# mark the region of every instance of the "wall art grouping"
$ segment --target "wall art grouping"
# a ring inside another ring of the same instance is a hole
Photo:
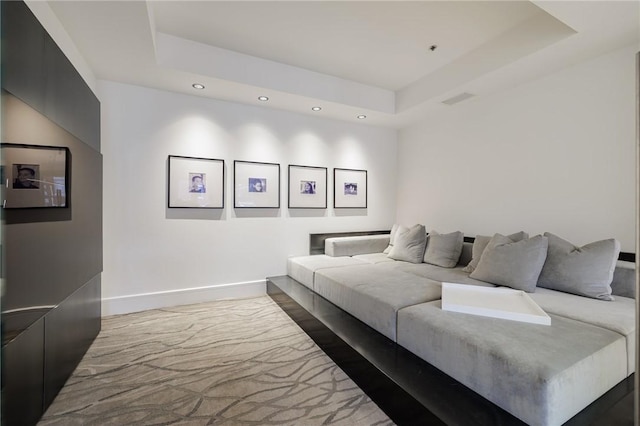
[[[62,147],[14,144],[2,143],[2,165],[0,169],[0,175],[3,183],[2,188],[2,208],[64,208],[69,206],[69,174],[70,152],[68,148]]]
[[[210,208],[219,209],[224,208],[225,181],[224,176],[225,160],[170,155],[168,159],[168,208]],[[280,208],[280,164],[272,163],[234,160],[234,208]],[[288,165],[288,209],[326,209],[328,197],[327,168],[301,165]],[[367,208],[367,170],[334,168],[334,208]]]

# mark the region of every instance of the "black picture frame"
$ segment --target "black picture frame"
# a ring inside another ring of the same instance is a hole
[[[68,147],[38,145],[5,143],[1,143],[0,148],[2,152],[2,165],[0,169],[0,174],[2,182],[2,207],[6,209],[45,208],[69,208],[71,188],[70,181],[70,169],[71,155]]]
[[[324,167],[297,165],[288,165],[288,208],[293,209],[327,209],[328,193],[327,183],[328,173],[328,169]]]
[[[224,160],[220,159],[169,155],[168,160],[167,204],[168,208],[190,208],[223,209],[225,197],[225,180],[224,176],[225,164]]]
[[[280,164],[275,163],[234,160],[234,208],[256,208],[275,209],[280,208]]]
[[[334,168],[334,208],[339,209],[358,208],[363,209],[367,208],[368,198],[368,170],[358,169]]]

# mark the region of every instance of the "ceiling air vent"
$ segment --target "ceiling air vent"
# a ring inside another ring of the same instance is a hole
[[[444,104],[449,105],[453,105],[475,96],[476,95],[464,92],[460,94],[443,101],[441,102]]]

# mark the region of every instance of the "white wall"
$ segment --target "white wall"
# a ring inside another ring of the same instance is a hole
[[[389,229],[395,220],[397,131],[321,119],[316,117],[166,92],[100,80],[99,89],[102,106],[102,143],[104,159],[104,239],[103,314],[131,311],[158,306],[195,302],[214,297],[229,297],[243,294],[239,287],[251,292],[264,292],[264,277],[286,274],[286,257],[308,254],[309,233]],[[287,210],[287,168],[289,164],[329,167],[329,185],[332,189],[332,167],[368,169],[368,210],[333,210],[331,189],[327,210]],[[167,209],[167,155],[176,155],[224,159],[226,163],[226,198],[224,210]],[[277,210],[246,210],[233,208],[233,160],[275,162],[281,165],[281,208]],[[187,289],[206,287],[196,292]]]
[[[533,234],[549,231],[580,245],[599,239],[614,237],[620,240],[623,251],[635,252],[635,48],[629,47],[588,61],[503,93],[485,98],[481,97],[461,103],[400,132],[398,154],[398,222],[406,224],[423,223],[427,228],[445,232],[461,230],[467,235],[505,233],[525,230]]]

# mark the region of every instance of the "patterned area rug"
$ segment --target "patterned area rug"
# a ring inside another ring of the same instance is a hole
[[[41,420],[40,425],[277,425],[393,425],[391,421],[348,377],[271,299],[265,296],[259,298],[205,303],[103,318],[102,330],[84,358]]]

